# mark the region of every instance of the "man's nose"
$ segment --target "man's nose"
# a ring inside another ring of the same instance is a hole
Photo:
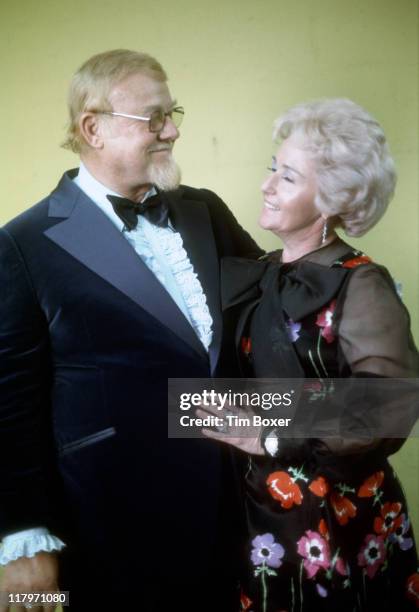
[[[175,125],[171,117],[167,115],[163,129],[159,132],[159,140],[169,140],[174,141],[181,135],[178,129]]]

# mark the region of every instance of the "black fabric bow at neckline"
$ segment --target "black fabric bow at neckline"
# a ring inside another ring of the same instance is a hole
[[[280,265],[266,261],[261,261],[232,257],[227,257],[222,259],[222,299],[223,311],[240,303],[255,301],[261,298],[265,293],[266,299],[273,298],[275,294],[281,295],[281,307],[293,321],[298,321],[309,314],[318,311],[332,299],[344,282],[350,270],[342,268],[334,268],[307,261],[300,262],[296,265],[286,263]]]
[[[114,211],[123,222],[128,231],[131,231],[137,227],[138,221],[138,215],[142,215],[153,224],[160,227],[167,227],[168,223],[168,204],[160,192],[143,202],[137,203],[126,198],[107,194],[107,198],[110,202]]]

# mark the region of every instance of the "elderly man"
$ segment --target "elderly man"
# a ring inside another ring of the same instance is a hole
[[[154,58],[138,52],[115,50],[91,57],[74,76],[69,93],[70,126],[66,145],[81,155],[80,169],[66,172],[53,193],[0,229],[0,464],[3,472],[0,484],[0,527],[3,538],[0,561],[5,566],[1,590],[21,592],[69,588],[71,610],[120,609],[126,601],[145,612],[173,609],[231,611],[237,609],[236,550],[240,510],[236,505],[227,453],[211,441],[167,440],[167,377],[207,377],[217,372],[222,334],[219,298],[219,256],[244,255],[260,250],[213,192],[179,185],[180,173],[171,153],[184,111],[170,95],[165,72]]]

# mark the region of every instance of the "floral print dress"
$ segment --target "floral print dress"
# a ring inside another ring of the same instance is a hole
[[[249,457],[243,480],[243,491],[249,536],[244,551],[241,609],[247,612],[359,612],[419,610],[419,578],[418,559],[404,494],[387,457],[401,447],[403,439],[377,440],[356,449],[350,442],[333,446],[333,441],[283,439],[276,457]],[[319,379],[358,376],[419,377],[419,358],[410,333],[408,314],[394,288],[394,283],[385,269],[372,263],[369,258],[338,239],[328,247],[320,249],[291,264],[281,264],[278,251],[258,261],[229,258],[223,262],[223,299],[226,316],[235,327],[237,347],[243,376]]]

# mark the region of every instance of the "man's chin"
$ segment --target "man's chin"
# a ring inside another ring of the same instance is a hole
[[[179,167],[173,159],[172,157],[170,160],[163,160],[159,163],[153,163],[149,169],[149,176],[150,182],[154,184],[159,189],[162,191],[169,191],[177,189],[181,180],[181,172]]]

